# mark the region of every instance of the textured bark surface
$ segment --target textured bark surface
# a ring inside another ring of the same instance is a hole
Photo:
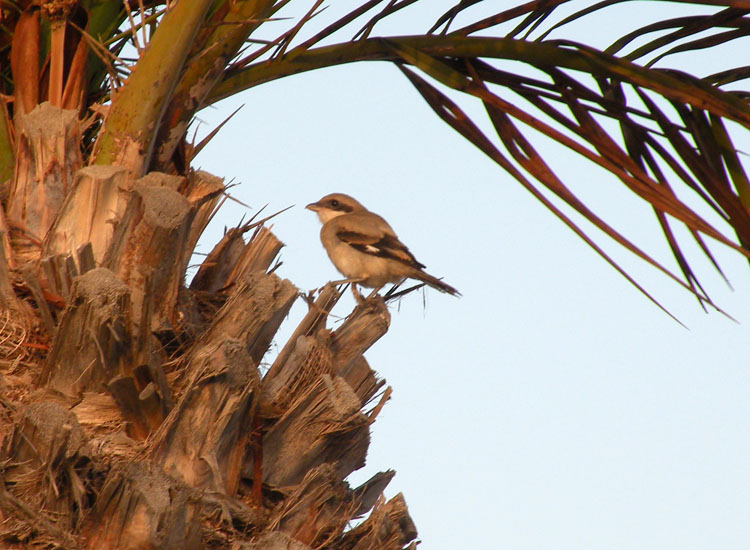
[[[137,331],[159,330],[162,325],[172,325],[174,321],[174,309],[183,275],[181,271],[192,215],[189,203],[183,196],[165,186],[152,186],[145,182],[135,186],[102,264],[113,270],[120,279],[131,287],[131,303]],[[139,324],[147,317],[151,318],[150,325]]]
[[[86,534],[88,548],[92,550],[101,548],[171,550],[197,550],[203,548],[199,520],[201,509],[200,500],[195,493],[169,477],[159,467],[143,462],[134,462],[121,468],[112,469],[97,500],[97,505],[87,525],[82,531]]]
[[[9,190],[6,212],[8,220],[15,229],[13,233],[14,249],[16,254],[26,259],[37,259],[41,253],[41,244],[51,226],[54,222],[73,183],[73,174],[81,167],[82,161],[78,146],[80,133],[79,128],[78,113],[74,110],[63,110],[52,106],[48,103],[42,103],[31,111],[16,118],[16,131],[18,135],[18,150],[16,162],[16,175]]]
[[[288,410],[273,426],[264,437],[263,464],[275,464],[274,468],[266,469],[263,482],[278,487],[294,486],[300,483],[308,471],[323,464],[335,465],[334,472],[341,481],[353,471],[363,467],[369,442],[369,424],[367,419],[360,411],[362,403],[343,378],[321,374],[303,395],[293,401]]]
[[[107,269],[97,268],[78,278],[74,285],[70,302],[63,315],[55,338],[41,374],[40,384],[73,397],[85,391],[103,389],[103,385],[114,376],[128,372],[131,367],[132,349],[132,340],[129,328],[130,310],[130,294],[128,286]]]
[[[232,495],[238,488],[242,464],[250,436],[249,425],[260,382],[254,363],[241,341],[223,338],[219,341],[205,344],[192,358],[186,368],[191,371],[191,380],[179,405],[168,419],[154,446],[153,457],[172,476],[185,482],[189,486]]]
[[[364,550],[372,548],[395,550],[399,550],[405,547],[414,550],[418,544],[412,541],[417,537],[417,530],[409,515],[403,495],[400,493],[386,503],[384,498],[380,497],[368,518],[361,524],[344,535],[338,548],[349,550]]]
[[[45,244],[45,255],[53,255],[76,249],[87,243],[91,243],[95,261],[101,262],[111,242],[117,222],[122,215],[128,200],[127,186],[129,182],[126,169],[116,166],[87,166],[76,172],[71,193],[67,195],[61,211],[47,237]]]
[[[45,401],[28,405],[19,414],[19,419],[4,442],[1,455],[4,467],[0,505],[4,515],[15,509],[28,519],[35,518],[34,510],[44,510],[50,519],[44,518],[40,526],[47,536],[60,537],[63,543],[68,536],[64,534],[80,526],[89,498],[87,483],[90,472],[90,452],[84,432],[74,414],[54,402]],[[15,525],[17,516],[11,515],[7,530],[24,529],[20,521]]]
[[[44,106],[41,111],[56,124],[49,135],[34,138],[34,112],[25,116],[26,179],[16,179],[8,210],[0,209],[0,436],[0,544],[3,548],[138,549],[215,549],[402,548],[417,537],[401,499],[385,502],[382,494],[394,472],[377,473],[361,487],[351,488],[345,478],[365,464],[372,424],[391,394],[362,356],[388,329],[390,316],[380,297],[358,306],[334,332],[327,325],[329,313],[342,291],[328,284],[315,299],[305,296],[309,309],[266,371],[273,340],[300,294],[292,283],[274,274],[282,244],[258,219],[230,229],[203,260],[189,288],[185,286],[186,269],[199,237],[223,199],[223,181],[201,171],[178,175],[151,173],[136,180],[120,167],[92,166],[80,169],[71,148],[79,123],[70,113]],[[350,522],[374,509],[370,519],[348,531]],[[42,160],[53,168],[39,176]],[[40,192],[40,201],[34,203],[28,194]]]
[[[18,300],[12,287],[10,267],[7,260],[7,256],[0,247],[0,308],[8,310],[16,308]],[[0,240],[2,240],[6,233],[0,231]]]

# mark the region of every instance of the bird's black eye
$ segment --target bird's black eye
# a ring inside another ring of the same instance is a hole
[[[330,205],[335,208],[337,208],[340,204],[338,200],[334,199],[333,198],[330,202]]]

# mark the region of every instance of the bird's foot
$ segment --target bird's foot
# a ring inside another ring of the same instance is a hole
[[[357,304],[362,304],[365,300],[362,296],[357,289],[357,284],[363,280],[360,278],[355,278],[353,279],[345,279],[334,281],[332,281],[328,284],[337,285],[346,284],[350,284],[353,295]]]
[[[378,295],[378,293],[382,288],[382,284],[381,286],[374,288],[370,294],[364,300],[364,301],[368,301]]]
[[[363,298],[362,294],[358,291],[356,283],[352,283],[351,285],[351,289],[355,300],[358,305],[362,305],[366,300]]]

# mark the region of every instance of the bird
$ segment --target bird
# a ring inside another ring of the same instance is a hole
[[[352,282],[352,290],[358,303],[364,301],[355,288],[357,284],[374,289],[370,296],[374,295],[387,283],[399,283],[406,279],[416,279],[439,291],[455,296],[461,296],[458,290],[424,271],[425,265],[419,262],[404,244],[399,239],[387,221],[380,216],[368,210],[354,198],[342,193],[331,193],[305,207],[316,213],[322,225],[320,239],[332,263],[347,278],[336,283]]]

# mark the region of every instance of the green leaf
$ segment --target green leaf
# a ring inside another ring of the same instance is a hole
[[[195,114],[203,105],[204,99],[220,78],[229,61],[236,56],[250,34],[260,26],[274,11],[274,0],[249,0],[242,2],[222,2],[222,9],[217,9],[207,23],[207,29],[199,34],[192,46],[188,63],[170,99],[165,116],[156,140],[156,151],[153,168],[166,169],[178,144],[182,141],[188,125]]]
[[[7,111],[4,106],[0,110],[0,186],[14,177],[15,167],[15,149],[12,142],[9,128]]]
[[[165,14],[151,40],[142,54],[129,78],[113,99],[104,127],[95,146],[94,164],[111,164],[124,166],[136,176],[142,175],[148,167],[156,135],[165,109],[180,75],[196,34],[211,4],[210,0],[196,0],[191,2],[178,2]]]

